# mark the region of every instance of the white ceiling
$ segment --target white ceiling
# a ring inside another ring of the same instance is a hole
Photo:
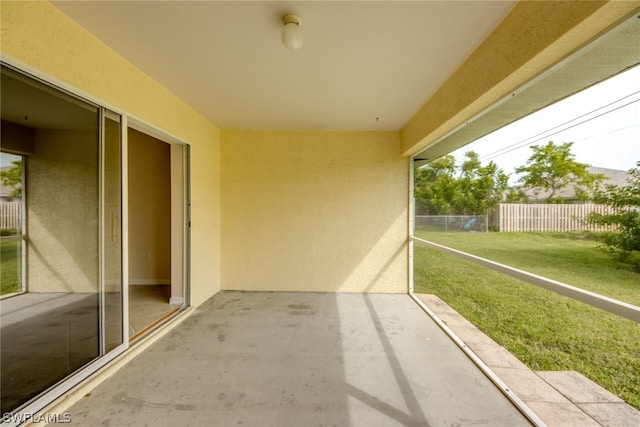
[[[75,2],[53,1],[55,6],[133,64],[159,82],[221,128],[393,130],[401,129],[421,106],[504,17],[516,2],[510,1],[353,1],[263,2],[177,1],[89,1]],[[281,18],[286,12],[300,15],[305,38],[304,46],[296,52],[283,47],[280,41]]]

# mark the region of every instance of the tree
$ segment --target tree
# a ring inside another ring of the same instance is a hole
[[[456,169],[455,162],[455,158],[451,155],[447,155],[430,163],[424,167],[416,170],[414,182],[414,194],[416,201],[416,213],[424,215],[452,214],[453,209],[452,200],[455,193],[457,184],[454,175]]]
[[[575,157],[571,152],[572,142],[556,145],[553,141],[549,141],[545,146],[534,145],[530,147],[534,152],[528,160],[526,165],[515,168],[515,173],[524,174],[520,179],[524,189],[532,190],[537,197],[542,192],[549,192],[546,203],[564,203],[564,199],[558,196],[559,191],[573,184],[576,199],[583,201],[589,200],[593,192],[606,177],[604,175],[591,173],[588,169],[589,165],[581,163],[575,161]]]
[[[440,158],[417,170],[415,174],[414,193],[416,200],[416,210],[417,214],[436,215],[484,215],[502,201],[502,196],[507,187],[508,176],[492,162],[483,167],[476,152],[470,151],[465,154],[465,159],[460,166],[456,166],[454,156],[448,155]]]
[[[492,162],[485,166],[482,166],[477,153],[470,151],[465,154],[465,159],[460,168],[461,172],[458,181],[457,190],[454,197],[454,203],[455,209],[457,214],[471,215],[486,214],[488,210],[493,210],[498,204],[502,202],[503,195],[508,186],[508,176]]]
[[[626,186],[607,185],[596,192],[595,199],[597,203],[605,204],[611,207],[612,213],[606,214],[591,213],[586,221],[592,224],[614,226],[615,231],[603,233],[602,238],[605,246],[609,251],[614,259],[631,265],[635,271],[640,272],[640,161],[638,161],[635,168],[630,170]]]
[[[11,162],[12,166],[6,170],[0,171],[0,181],[2,185],[11,189],[10,197],[15,198],[22,198],[22,160],[16,160]]]
[[[504,203],[513,203],[515,204],[526,203],[530,200],[523,189],[519,186],[515,187],[509,187],[506,192],[504,198]]]

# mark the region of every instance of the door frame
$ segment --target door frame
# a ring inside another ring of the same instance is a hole
[[[190,224],[190,147],[188,143],[146,122],[131,115],[125,111],[41,71],[10,56],[3,53],[0,57],[0,63],[5,66],[55,89],[97,106],[101,111],[108,110],[120,116],[121,220],[121,256],[122,334],[123,342],[114,348],[78,369],[14,411],[10,420],[2,424],[7,426],[20,425],[16,420],[27,419],[45,408],[112,362],[130,348],[129,331],[128,274],[129,270],[128,195],[128,145],[127,130],[131,127],[173,145],[182,146],[182,199],[179,203],[182,213],[181,222],[175,225],[177,232],[181,230],[182,244],[179,258],[183,266],[181,275],[183,282],[181,309],[186,309],[190,304],[191,251]],[[104,339],[104,327],[101,325],[99,341]],[[104,249],[100,243],[100,256],[104,256]],[[104,218],[99,218],[99,224],[103,226]],[[26,266],[23,262],[23,277],[26,272]],[[23,278],[23,288],[27,285]],[[103,142],[100,137],[100,150]],[[99,315],[104,318],[102,311]],[[104,325],[103,321],[99,324]]]

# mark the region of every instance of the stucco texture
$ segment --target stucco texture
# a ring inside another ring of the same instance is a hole
[[[27,212],[29,228],[29,238],[27,262],[27,284],[29,292],[97,292],[98,288],[98,152],[97,129],[84,130],[38,130],[35,134],[35,151],[27,160]]]
[[[222,288],[236,290],[387,292],[408,292],[408,160],[399,154],[400,140],[397,132],[277,131],[223,130],[222,134],[222,239],[224,250],[222,261]]]
[[[220,180],[219,129],[173,94],[111,50],[107,46],[46,2],[3,2],[1,6],[1,46],[3,58],[28,70],[33,70],[48,80],[62,83],[77,93],[89,96],[102,104],[191,145],[191,196],[192,200],[191,281],[191,304],[198,305],[220,290]]]

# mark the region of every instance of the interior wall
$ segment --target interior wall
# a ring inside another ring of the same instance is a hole
[[[1,120],[0,129],[1,134],[2,150],[4,152],[23,155],[33,154],[35,141],[35,131],[33,128],[22,126],[12,122]]]
[[[400,155],[400,136],[395,132],[266,131],[236,130],[222,130],[222,214],[223,234],[222,283],[224,289],[245,290],[378,292],[408,292],[408,168],[407,159]]]
[[[171,186],[170,163],[170,145],[130,128],[128,132],[129,214],[129,278],[130,284],[150,285],[171,283]]]
[[[198,305],[220,290],[220,162],[219,129],[166,89],[111,50],[99,40],[68,18],[47,2],[3,2],[0,10],[2,34],[1,52],[4,59],[10,59],[14,65],[23,65],[57,80],[105,103],[114,110],[124,112],[147,124],[191,144],[191,224],[191,305]]]
[[[98,276],[98,136],[97,129],[81,130],[49,130],[37,129],[35,133],[34,151],[27,159],[26,175],[27,187],[26,197],[28,229],[27,260],[27,283],[29,292],[98,292]]]

